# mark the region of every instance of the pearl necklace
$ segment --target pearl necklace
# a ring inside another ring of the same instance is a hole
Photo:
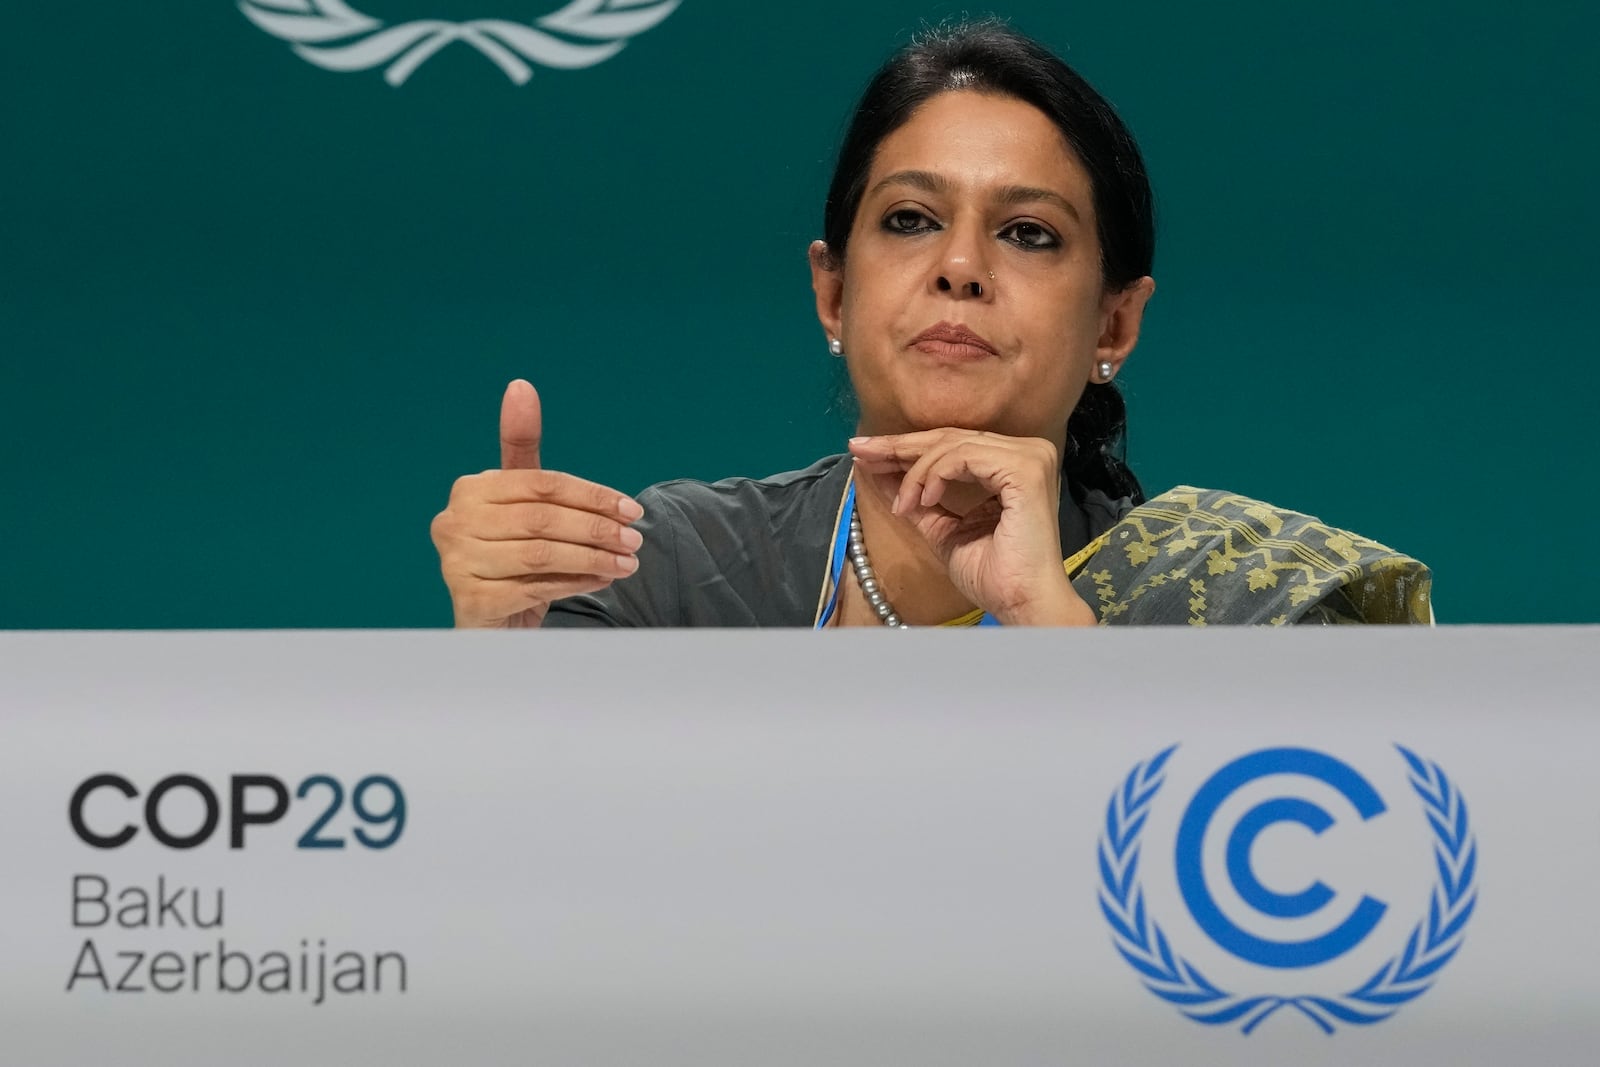
[[[908,628],[885,597],[867,555],[859,514],[852,509],[848,538],[848,555],[858,583],[870,606],[885,625],[894,628]]]

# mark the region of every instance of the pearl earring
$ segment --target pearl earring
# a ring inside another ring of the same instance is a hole
[[[1102,360],[1098,363],[1097,368],[1098,377],[1102,383],[1110,382],[1114,376],[1115,372],[1115,368],[1111,362]]]
[[[839,338],[830,338],[828,345],[828,349],[833,356],[837,357],[841,357],[844,353],[842,342]]]

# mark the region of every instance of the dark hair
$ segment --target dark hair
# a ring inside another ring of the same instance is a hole
[[[1042,45],[995,20],[941,27],[924,33],[890,58],[871,80],[854,114],[841,147],[824,210],[824,240],[835,263],[843,265],[850,232],[878,146],[930,98],[947,91],[964,90],[1008,96],[1032,105],[1053,121],[1090,176],[1105,287],[1120,290],[1151,273],[1155,236],[1153,198],[1142,157],[1131,135],[1109,103],[1080,76]],[[1140,485],[1125,462],[1126,407],[1114,384],[1089,385],[1069,419],[1063,469],[1074,495],[1095,487],[1114,497],[1132,496],[1137,504],[1145,499]]]

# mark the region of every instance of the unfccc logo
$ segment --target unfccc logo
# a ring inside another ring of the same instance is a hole
[[[1232,760],[1201,783],[1177,823],[1172,857],[1176,892],[1197,932],[1227,954],[1214,961],[1233,970],[1232,980],[1207,978],[1193,952],[1181,952],[1152,911],[1140,872],[1142,840],[1176,745],[1135,766],[1112,797],[1099,847],[1100,903],[1116,948],[1150,991],[1196,1022],[1215,1026],[1236,1025],[1247,1035],[1282,1008],[1291,1008],[1331,1034],[1340,1023],[1362,1025],[1378,1022],[1427,991],[1459,949],[1476,901],[1476,844],[1463,799],[1439,766],[1399,747],[1411,791],[1420,802],[1433,845],[1433,882],[1423,914],[1390,948],[1375,971],[1339,976],[1336,961],[1357,957],[1402,902],[1335,889],[1320,878],[1292,883],[1282,869],[1263,874],[1258,847],[1268,835],[1295,832],[1314,844],[1335,826],[1366,828],[1389,810],[1378,790],[1352,766],[1326,753],[1297,747],[1266,748]]]
[[[237,0],[240,11],[261,30],[290,44],[294,52],[309,63],[337,73],[383,68],[385,81],[398,88],[428,59],[454,42],[470,46],[501,69],[512,82],[522,86],[533,76],[533,65],[561,69],[589,68],[613,56],[634,36],[653,28],[679,7],[680,0],[572,0],[563,7],[528,24],[492,16],[462,22],[428,18],[391,24],[360,11],[343,0]]]

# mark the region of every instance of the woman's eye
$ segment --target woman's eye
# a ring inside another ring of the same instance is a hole
[[[884,218],[883,227],[890,232],[908,234],[924,232],[932,228],[931,220],[921,212],[909,209],[901,209],[892,212]]]
[[[1029,222],[1018,222],[1006,228],[1000,235],[1018,245],[1030,249],[1051,249],[1059,246],[1060,242],[1058,238],[1041,224]]]

